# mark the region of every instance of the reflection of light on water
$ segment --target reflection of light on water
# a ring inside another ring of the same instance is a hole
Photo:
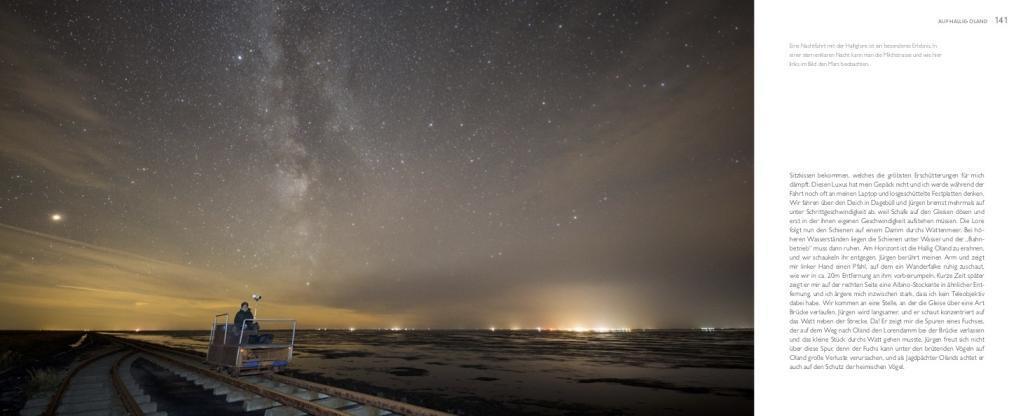
[[[87,333],[81,336],[75,343],[71,344],[70,345],[71,348],[76,348],[82,345],[83,343],[86,339],[88,335]]]
[[[591,328],[577,326],[577,327],[562,329],[560,330],[564,331],[580,333],[584,332],[599,333],[631,332],[633,330],[627,327],[617,328],[611,328],[602,326]]]

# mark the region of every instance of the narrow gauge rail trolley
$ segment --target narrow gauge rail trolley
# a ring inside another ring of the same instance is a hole
[[[228,372],[234,376],[247,375],[278,371],[289,364],[293,356],[296,322],[292,319],[245,319],[240,328],[228,321],[228,313],[216,315],[213,320],[206,359],[207,363],[217,366],[219,370]],[[283,331],[260,331],[260,322],[265,323],[283,323],[290,324],[290,333]],[[276,338],[283,338],[290,335],[289,341],[285,344]],[[224,321],[220,322],[222,316]]]

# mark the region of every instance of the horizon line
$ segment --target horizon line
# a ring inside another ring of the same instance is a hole
[[[390,332],[413,331],[468,331],[505,332],[509,331],[516,332],[596,332],[600,333],[611,332],[623,332],[661,330],[753,330],[755,327],[654,327],[632,328],[583,328],[579,329],[569,328],[523,328],[491,328],[487,327],[479,328],[436,328],[432,327],[422,328],[406,328],[368,327],[364,328],[354,327],[308,327],[306,328],[296,328],[297,331],[383,331]],[[191,329],[0,329],[0,332],[114,332],[137,333],[187,331],[208,331],[208,328],[195,328]],[[275,329],[270,331],[277,331],[289,329]]]

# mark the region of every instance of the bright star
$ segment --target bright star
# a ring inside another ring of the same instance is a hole
[[[62,215],[58,213],[55,213],[51,215],[51,221],[55,222],[59,222],[63,220],[63,216]]]

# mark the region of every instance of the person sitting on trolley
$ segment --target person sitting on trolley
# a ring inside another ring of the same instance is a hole
[[[243,324],[245,325],[246,329],[258,329],[258,324],[251,320],[255,317],[249,307],[248,302],[241,302],[240,309],[236,314],[234,318],[234,328],[236,333],[242,330]],[[245,320],[250,320],[249,323]]]
[[[240,306],[240,310],[235,314],[233,331],[235,336],[239,336],[243,327],[243,323],[249,339],[244,340],[244,343],[255,344],[268,344],[272,342],[273,338],[273,334],[268,334],[258,335],[259,327],[258,322],[254,321],[254,315],[249,306],[248,302],[242,302]]]
[[[252,312],[249,308],[248,302],[243,301],[240,306],[240,310],[236,314],[234,318],[234,324],[237,330],[241,330],[243,323],[245,323],[245,320],[251,320],[255,318]],[[253,323],[251,322],[245,324],[248,327]]]

